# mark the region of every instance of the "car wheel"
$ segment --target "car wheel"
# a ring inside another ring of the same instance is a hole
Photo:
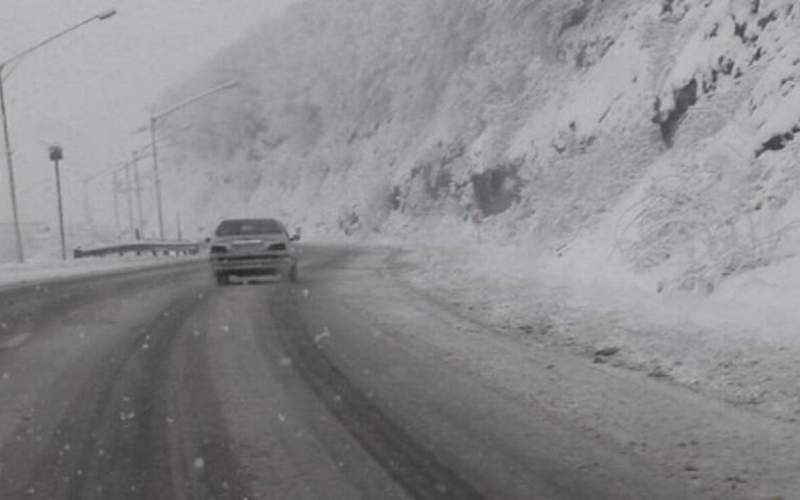
[[[222,286],[230,284],[230,278],[228,274],[223,272],[219,272],[214,274],[218,285]]]

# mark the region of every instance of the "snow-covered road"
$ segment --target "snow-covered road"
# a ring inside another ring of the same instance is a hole
[[[305,246],[300,282],[213,287],[206,264],[198,263],[0,291],[0,442],[0,498],[725,498],[791,495],[800,489],[796,472],[800,449],[796,426],[748,414],[656,379],[604,365],[536,340],[491,327],[446,300],[414,287],[407,277],[415,271],[394,247]]]

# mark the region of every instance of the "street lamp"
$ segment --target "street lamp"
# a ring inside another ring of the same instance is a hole
[[[116,9],[112,8],[111,8],[96,15],[95,18],[100,21],[103,21],[108,19],[112,17],[117,13]]]
[[[7,118],[7,111],[3,86],[5,69],[11,64],[20,60],[31,53],[61,37],[93,21],[104,21],[116,15],[116,9],[109,9],[86,19],[22,51],[0,63],[0,113],[2,113],[3,137],[6,156],[6,163],[8,175],[10,196],[16,243],[17,258],[20,263],[24,262],[24,254],[15,184],[13,164],[13,153],[11,148]]]
[[[153,163],[159,230],[159,236],[162,241],[164,238],[163,209],[161,186],[158,162],[158,156],[156,140],[156,129],[158,120],[163,118],[197,101],[216,93],[233,87],[238,85],[238,81],[232,81],[225,84],[214,87],[200,94],[185,100],[165,110],[151,115],[150,122],[151,148]]]

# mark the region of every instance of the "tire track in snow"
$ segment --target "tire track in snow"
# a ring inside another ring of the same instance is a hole
[[[295,295],[288,290],[284,293],[275,294],[271,309],[278,329],[278,336],[298,373],[329,410],[363,447],[412,497],[420,499],[483,499],[483,495],[421,443],[395,422],[353,384],[342,371],[337,368],[315,341],[315,334],[307,330],[298,314],[300,310],[294,301]]]

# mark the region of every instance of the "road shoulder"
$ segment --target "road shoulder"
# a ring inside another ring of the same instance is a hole
[[[740,494],[747,498],[758,498],[781,494],[791,496],[800,486],[793,470],[800,457],[797,426],[790,422],[779,422],[688,390],[665,379],[603,363],[595,363],[591,355],[573,345],[550,341],[540,334],[531,335],[497,322],[497,315],[485,311],[489,307],[503,307],[502,300],[490,305],[486,300],[481,304],[464,300],[464,294],[435,279],[435,274],[422,263],[405,258],[394,249],[375,250],[363,264],[382,280],[383,287],[413,306],[395,321],[411,321],[414,315],[439,315],[454,327],[449,331],[426,331],[423,336],[407,328],[408,335],[415,335],[438,351],[438,355],[456,369],[466,370],[479,376],[483,381],[515,398],[548,408],[553,414],[577,423],[588,432],[626,447],[628,453],[660,464],[670,474],[690,482],[705,496],[733,496]],[[528,295],[529,307],[535,317],[537,294]],[[403,308],[393,308],[382,313],[395,313]],[[494,289],[495,284],[487,283],[487,288]]]

